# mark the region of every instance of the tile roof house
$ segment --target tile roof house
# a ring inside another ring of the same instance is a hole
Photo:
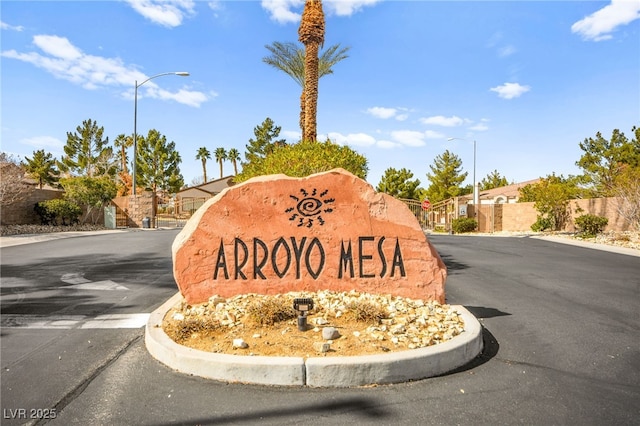
[[[519,189],[527,185],[539,183],[540,179],[535,179],[518,183],[514,183],[506,186],[485,190],[481,190],[479,193],[480,204],[499,204],[516,203],[520,196]]]
[[[177,209],[176,213],[192,212],[203,204],[208,199],[213,197],[226,188],[234,185],[233,178],[236,177],[231,175],[204,183],[199,185],[186,188],[176,193],[175,204],[176,202]]]

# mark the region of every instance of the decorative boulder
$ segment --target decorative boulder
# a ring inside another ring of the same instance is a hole
[[[376,294],[389,294],[417,299],[432,300],[444,303],[445,295],[446,267],[406,204],[384,193],[377,193],[369,183],[342,169],[336,169],[302,178],[294,178],[283,175],[271,175],[254,178],[224,190],[200,207],[177,236],[172,246],[174,278],[187,303],[193,304],[202,303],[214,295],[225,297],[246,293],[279,294],[294,291],[316,291],[321,290],[344,291],[356,290]]]

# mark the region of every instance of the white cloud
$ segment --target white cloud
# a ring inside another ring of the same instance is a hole
[[[366,112],[371,115],[377,118],[386,119],[396,116],[397,110],[394,108],[377,107],[367,108]]]
[[[290,11],[293,8],[298,8],[302,5],[304,5],[304,0],[262,0],[261,3],[262,7],[268,11],[272,20],[282,24],[299,22],[302,14]]]
[[[498,49],[498,55],[501,57],[507,57],[517,52],[517,50],[514,46],[510,45],[508,45]]]
[[[0,22],[0,29],[5,30],[10,30],[20,32],[24,30],[24,27],[20,26],[14,26],[1,21]]]
[[[154,85],[151,85],[146,92],[146,96],[164,100],[172,100],[185,105],[196,107],[198,107],[209,98],[204,93],[182,89],[174,93],[163,89],[161,89]],[[214,97],[218,95],[214,93]]]
[[[489,130],[489,126],[487,124],[483,123],[479,123],[475,125],[470,127],[469,129],[473,131],[485,131]]]
[[[36,35],[33,39],[34,44],[46,53],[61,59],[71,60],[78,59],[83,54],[64,37],[44,35]]]
[[[498,93],[499,97],[506,99],[511,99],[516,98],[529,91],[531,87],[527,86],[523,86],[518,83],[504,83],[503,85],[494,87],[489,90]]]
[[[349,16],[357,12],[366,6],[372,6],[381,1],[382,0],[325,0],[324,4],[326,4],[329,11],[334,13],[338,16]]]
[[[400,143],[398,143],[386,140],[381,140],[377,141],[377,146],[384,149],[389,149],[398,148],[402,146]]]
[[[224,5],[222,1],[223,0],[212,0],[214,1],[209,1],[208,4],[209,8],[213,11],[213,15],[217,18],[219,16],[218,12],[224,9]]]
[[[28,138],[20,140],[20,143],[26,145],[31,146],[38,149],[47,149],[49,150],[54,149],[58,151],[62,152],[64,145],[62,141],[54,137],[48,136],[38,136],[36,137]]]
[[[394,118],[398,121],[405,121],[408,117],[408,108],[397,108],[375,107],[371,107],[366,110],[366,113],[371,115],[377,118],[384,119]]]
[[[391,134],[392,139],[398,143],[404,145],[414,147],[424,146],[426,136],[425,132],[414,131],[408,130],[401,130],[397,131],[392,131]]]
[[[584,40],[600,41],[613,38],[610,33],[616,30],[618,26],[626,25],[635,20],[640,18],[640,1],[634,0],[612,0],[610,4],[577,22],[572,25],[571,32],[581,35]]]
[[[364,133],[358,133],[345,135],[335,132],[331,132],[327,135],[329,139],[337,143],[344,145],[357,146],[366,147],[371,146],[376,144],[376,139],[373,137]]]
[[[168,27],[175,27],[181,25],[184,18],[195,14],[195,2],[192,0],[124,0],[135,10],[144,17],[157,24]]]
[[[428,130],[424,132],[425,138],[430,139],[440,139],[444,138],[444,135],[441,133],[435,131],[429,130]]]
[[[426,144],[425,139],[441,139],[445,136],[437,132],[427,131],[397,130],[399,131],[392,131],[389,135],[391,140],[387,139],[378,139],[366,133],[353,133],[345,135],[337,132],[332,132],[328,134],[328,138],[332,141],[339,144],[362,147],[377,147],[383,149],[390,149],[406,147],[420,147]],[[318,140],[322,140],[324,136],[318,135]]]
[[[437,116],[433,116],[419,119],[421,123],[431,125],[437,125],[447,127],[453,127],[458,126],[464,124],[467,120],[461,118],[457,116],[446,117],[441,115]]]
[[[109,58],[85,54],[64,37],[45,35],[36,35],[33,40],[35,45],[42,50],[43,54],[35,52],[21,53],[14,50],[2,51],[2,57],[20,60],[41,68],[58,78],[66,80],[90,90],[108,87],[122,87],[126,89],[123,95],[132,98],[135,82],[143,82],[150,77],[131,66],[127,66],[118,58]],[[159,88],[157,84],[150,81],[143,86],[145,96],[159,99],[172,100],[190,106],[198,107],[211,96],[216,97],[215,93],[208,95],[201,92],[182,89],[174,93]],[[139,96],[144,95],[139,88]]]
[[[282,24],[291,23],[295,23],[300,21],[304,4],[304,0],[261,0],[262,7],[267,10],[272,20]],[[323,0],[323,10],[327,16],[333,14],[337,16],[350,16],[359,11],[364,7],[369,6],[373,6],[382,0]],[[292,10],[299,10],[299,13]]]
[[[300,140],[301,140],[301,131],[296,131],[284,130],[281,132],[281,136],[285,139],[290,142],[296,142]]]

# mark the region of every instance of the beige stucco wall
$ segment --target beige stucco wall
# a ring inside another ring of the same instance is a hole
[[[0,223],[3,225],[28,224],[40,224],[40,217],[35,213],[34,208],[35,204],[39,202],[63,197],[63,192],[59,190],[45,189],[39,189],[35,188],[24,200],[19,201],[8,206],[4,206],[0,212]]]
[[[610,221],[604,231],[624,231],[629,229],[629,225],[617,212],[617,198],[597,198],[589,199],[571,200],[569,206],[571,213],[571,218],[564,230],[572,232],[576,230],[574,221],[576,217],[587,214],[605,217]],[[509,231],[513,232],[524,231],[531,231],[531,226],[537,219],[537,212],[534,207],[534,202],[526,203],[506,204],[502,205],[502,231]]]

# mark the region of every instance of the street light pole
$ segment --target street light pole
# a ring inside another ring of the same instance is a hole
[[[147,82],[155,78],[162,76],[169,75],[187,76],[191,75],[187,72],[164,72],[166,73],[161,73],[148,78],[139,84],[135,81],[134,108],[134,124],[133,147],[134,151],[133,158],[133,166],[132,189],[132,193],[135,197],[136,193],[136,186],[137,164],[137,98],[138,88]]]
[[[477,211],[479,203],[479,193],[477,189],[476,180],[476,141],[474,138],[473,143],[473,191],[474,207],[474,211]],[[448,138],[447,141],[460,140],[467,141],[466,139],[458,138]]]

